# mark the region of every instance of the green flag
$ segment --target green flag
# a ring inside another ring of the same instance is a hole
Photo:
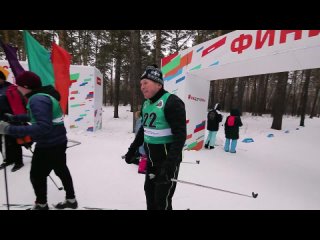
[[[50,85],[55,86],[54,83],[54,75],[53,66],[51,62],[50,56],[50,52],[47,50],[34,39],[29,32],[25,31],[23,31],[23,35],[28,59],[29,70],[37,74],[41,79],[42,85],[45,86]]]

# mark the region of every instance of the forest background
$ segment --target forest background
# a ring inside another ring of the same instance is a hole
[[[146,66],[154,63],[161,67],[161,58],[228,33],[234,30],[28,30],[39,43],[49,50],[53,41],[58,41],[60,46],[67,50],[72,55],[71,64],[76,65],[94,66],[100,70],[103,75],[104,82],[103,99],[103,105],[114,106],[114,118],[119,118],[119,105],[125,106],[130,104],[130,111],[136,112],[143,101],[143,97],[140,91],[140,77]],[[305,115],[309,115],[310,118],[319,117],[320,113],[319,93],[320,87],[320,69],[306,69],[295,71],[216,80],[210,82],[208,109],[212,108],[217,101],[221,104],[222,110],[228,112],[232,108],[237,108],[242,112],[248,112],[255,116],[260,116],[270,113],[273,117],[271,128],[281,130],[282,126],[282,115],[300,116],[300,126],[304,126]],[[0,38],[18,49],[17,53],[19,61],[26,61],[26,52],[21,30],[0,30]],[[0,59],[5,60],[4,52],[0,48]]]

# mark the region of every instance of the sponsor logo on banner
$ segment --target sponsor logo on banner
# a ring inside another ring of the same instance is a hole
[[[193,100],[199,102],[205,102],[205,99],[203,98],[193,96],[190,94],[189,93],[188,98],[189,100]]]
[[[100,85],[101,85],[101,78],[97,77],[97,84]]]

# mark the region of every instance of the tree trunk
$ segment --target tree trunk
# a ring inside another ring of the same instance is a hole
[[[238,103],[238,107],[241,112],[243,111],[243,99],[246,83],[246,79],[248,78],[241,77],[243,78],[238,78],[238,97],[237,101]]]
[[[77,64],[82,65],[83,65],[84,59],[83,61],[84,50],[82,46],[82,30],[79,30],[78,33],[78,44],[77,48],[78,46],[79,59],[79,63]]]
[[[276,90],[277,79],[277,75],[276,73],[274,74],[270,74],[269,79],[269,88],[270,90],[268,95],[267,93],[267,97],[266,108],[268,113],[271,113],[272,118],[273,116],[273,110],[272,112],[274,102],[274,98]]]
[[[315,85],[315,94],[311,110],[310,117],[311,118],[313,118],[316,114],[315,109],[316,111],[317,101],[319,105],[318,99],[319,99],[320,82],[320,69],[317,69],[313,72],[315,73],[314,75],[315,81],[314,79]]]
[[[222,88],[221,97],[222,95],[221,99],[221,103],[224,107],[225,111],[230,111],[230,109],[228,109],[228,106],[226,104],[227,87],[227,81],[225,80],[220,80],[222,81],[221,85],[222,83]]]
[[[114,94],[114,90],[113,79],[114,72],[113,74],[114,70],[114,58],[112,61],[111,73],[110,84],[109,94],[110,98],[110,103],[111,107],[113,104],[114,96],[113,98]]]
[[[79,56],[80,55],[76,54],[76,43],[75,39],[76,39],[74,35],[75,31],[71,30],[70,33],[70,39],[72,39],[73,43],[70,45],[72,58],[72,63],[75,64],[79,64]]]
[[[257,108],[257,76],[254,76],[252,79],[252,83],[251,81],[252,87],[252,91],[251,98],[250,103],[251,101],[250,108],[251,112],[253,116],[256,116]]]
[[[259,87],[258,100],[258,108],[257,112],[258,116],[263,116],[261,115],[265,113],[266,105],[266,100],[267,92],[268,74],[264,75],[260,75],[258,87]]]
[[[282,72],[277,74],[278,78],[275,95],[274,98],[272,111],[273,119],[271,129],[281,130],[282,128],[282,118],[284,111],[285,107],[284,105],[286,93],[286,89],[288,77],[288,73],[286,72]]]
[[[95,38],[96,36],[94,47],[95,51],[94,52],[94,60],[95,66],[99,65],[97,64],[98,54],[100,46],[101,38],[101,31],[95,31]]]
[[[66,30],[58,30],[59,42],[59,46],[65,49],[66,51],[66,40],[67,36],[66,34]]]
[[[83,39],[83,44],[81,46],[82,49],[83,63],[85,66],[88,66],[89,52],[90,44],[88,32],[87,30],[84,30]]]
[[[229,81],[228,91],[229,101],[229,107],[230,109],[234,108],[233,100],[234,98],[235,83],[236,79],[235,78],[231,78],[233,79],[229,79],[225,81]]]
[[[312,109],[310,115],[311,120],[315,115],[315,107],[316,107],[319,94],[320,87],[317,87],[316,90],[315,97],[312,105]]]
[[[155,53],[155,62],[159,67],[160,69],[161,65],[161,30],[156,30],[156,36]]]
[[[103,79],[103,105],[106,106],[107,102],[107,94],[108,96],[107,91],[107,78],[106,75]]]
[[[130,68],[126,67],[126,69],[124,73],[124,89],[121,94],[122,95],[123,103],[124,106],[127,106],[129,102],[129,96],[131,96],[127,93],[129,92],[128,89],[130,87],[129,80],[129,74],[128,69]]]
[[[120,54],[116,54],[115,71],[115,82],[114,99],[114,118],[119,118],[118,110],[119,104],[119,98],[120,86],[120,82],[121,64],[121,58]],[[119,41],[121,41],[121,39],[118,39],[118,44],[120,45]],[[118,53],[120,52],[119,50]]]
[[[305,70],[305,81],[303,86],[301,102],[301,113],[300,126],[304,127],[305,126],[304,121],[305,119],[306,109],[308,97],[308,91],[310,80],[311,70],[309,69],[307,70]]]
[[[296,87],[297,89],[296,83],[297,73],[295,70],[294,73],[292,81],[292,100],[291,115],[294,116],[296,115]]]
[[[208,109],[213,108],[216,100],[215,101],[214,90],[214,82],[216,81],[211,81],[210,83],[209,92],[208,107]]]
[[[131,110],[133,114],[133,122],[132,129],[133,133],[135,129],[135,120],[134,114],[138,109],[138,105],[141,105],[140,96],[140,85],[141,67],[141,63],[140,42],[140,30],[130,30],[131,44],[131,62],[130,67],[131,93],[132,101],[131,106]]]

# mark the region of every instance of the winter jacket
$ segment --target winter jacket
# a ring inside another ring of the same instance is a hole
[[[30,109],[36,122],[35,124],[24,126],[15,126],[11,125],[8,129],[8,134],[13,135],[17,137],[22,137],[27,135],[31,136],[32,140],[37,143],[37,147],[50,147],[65,143],[67,140],[66,134],[66,130],[64,124],[58,125],[54,125],[52,121],[53,119],[53,115],[52,111],[53,105],[51,98],[47,96],[43,95],[34,95],[37,93],[44,93],[48,94],[53,97],[58,101],[60,97],[59,93],[51,86],[47,86],[35,91],[33,91],[25,96],[31,99],[29,103]],[[22,121],[27,122],[29,115],[20,115],[16,117]]]
[[[186,139],[186,115],[184,102],[177,96],[172,93],[168,98],[165,106],[164,107],[164,112],[165,118],[168,123],[169,124],[174,138],[173,142],[165,144],[150,144],[145,143],[145,150],[147,151],[148,159],[151,163],[153,167],[156,167],[163,164],[164,162],[168,162],[173,164],[182,162],[182,152]],[[144,131],[143,126],[141,126],[134,141],[130,146],[130,148],[137,149],[144,141]],[[160,98],[168,91],[161,89],[155,96],[150,99],[152,103],[156,102]]]
[[[241,127],[243,125],[241,120],[239,111],[235,109],[231,110],[230,116],[228,116],[226,120],[224,125],[225,127],[225,137],[228,139],[239,139],[239,127]],[[232,126],[228,126],[228,121],[231,116],[235,117],[234,118],[234,125]]]
[[[217,110],[213,109],[209,111],[207,115],[207,130],[212,131],[218,131],[219,129],[219,124],[222,120],[222,114]]]
[[[1,120],[5,119],[3,117],[5,113],[11,113],[12,115],[12,110],[9,104],[6,94],[6,92],[9,86],[12,85],[10,82],[4,82],[4,84],[1,84],[0,87],[0,120]]]

